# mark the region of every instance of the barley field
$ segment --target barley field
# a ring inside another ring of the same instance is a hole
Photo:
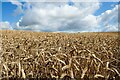
[[[0,79],[6,80],[7,79],[31,79],[29,78],[38,79],[54,79],[54,80],[58,79],[65,80],[69,80],[73,79],[76,80],[119,80],[120,78],[120,60],[119,41],[120,43],[119,33],[115,32],[103,32],[99,33],[95,32],[83,33],[62,33],[42,32],[38,32],[22,31],[2,30],[0,32]]]

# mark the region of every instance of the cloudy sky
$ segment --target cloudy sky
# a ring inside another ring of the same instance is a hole
[[[120,7],[118,3],[119,2],[99,2],[98,0],[94,0],[94,2],[75,2],[71,0],[68,0],[64,2],[41,2],[38,0],[37,2],[26,0],[25,0],[21,2],[17,0],[6,0],[8,1],[1,2],[0,5],[0,16],[1,14],[0,21],[0,29],[21,30],[43,31],[46,32],[87,32],[91,32],[96,31],[94,32],[101,31],[105,31],[103,32],[110,31],[118,31],[118,7]]]

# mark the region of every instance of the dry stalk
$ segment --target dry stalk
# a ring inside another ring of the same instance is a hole
[[[21,70],[22,74],[22,78],[26,78],[26,77],[23,67]]]
[[[83,79],[87,77],[88,79],[95,78],[104,78],[108,79],[111,78],[114,80],[116,79],[116,76],[120,77],[120,73],[119,64],[120,63],[119,56],[118,43],[120,40],[116,37],[118,37],[116,33],[77,33],[73,34],[59,33],[45,33],[43,32],[39,33],[33,32],[17,31],[10,31],[6,30],[4,31],[0,31],[1,32],[3,33],[2,38],[2,49],[2,53],[0,50],[0,69],[2,77],[1,79],[6,78],[13,77],[26,78],[30,76],[30,77],[35,78],[39,77],[54,78],[63,78],[67,76],[71,77],[72,78],[76,78]]]
[[[86,66],[82,71],[81,78],[83,79],[85,75],[86,71],[87,73],[88,68]]]

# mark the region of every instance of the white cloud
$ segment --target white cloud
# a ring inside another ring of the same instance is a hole
[[[12,29],[12,27],[11,27],[9,22],[5,21],[6,22],[0,22],[0,29],[3,30]]]
[[[17,0],[7,0],[9,1],[13,4],[19,6],[21,6],[23,4]]]
[[[92,14],[97,10],[100,8],[100,4],[98,0],[94,0],[96,2],[83,2],[75,3],[76,8],[77,7],[84,12],[88,11],[87,12],[86,15],[91,14]],[[90,0],[88,0],[88,1],[89,1]],[[92,0],[91,0],[91,1],[92,1]]]
[[[104,12],[101,15],[97,16],[92,15],[100,8],[100,4],[102,4],[97,1],[99,0],[93,0],[96,2],[78,2],[73,4],[75,5],[70,6],[65,2],[58,3],[56,2],[29,2],[29,0],[26,0],[27,3],[23,4],[22,6],[27,9],[24,12],[24,16],[22,16],[20,20],[17,23],[17,27],[14,29],[21,29],[37,31],[45,31],[62,32],[71,32],[88,31],[118,31],[118,6],[116,5],[113,9],[109,10],[108,10]],[[16,10],[17,15],[18,14],[22,12],[22,7],[18,7],[18,10]]]
[[[23,11],[22,6],[18,6],[14,11],[14,15],[16,16],[23,13]]]
[[[117,24],[115,25],[109,25],[105,26],[105,30],[103,31],[118,31],[118,25]]]
[[[97,17],[98,19],[99,25],[101,25],[101,27],[103,30],[104,31],[118,31],[118,16],[119,18],[118,14],[119,16],[118,11],[118,6],[120,9],[120,5],[116,5],[113,9],[109,10],[106,11]]]
[[[24,13],[24,15],[21,19],[17,24],[19,27],[23,28],[24,26],[28,28],[24,28],[27,29],[43,31],[93,31],[97,28],[98,24],[96,17],[96,16],[93,15],[94,12],[98,9],[99,9],[99,3],[88,3],[84,2],[86,3],[74,3],[74,6],[69,6],[68,4],[64,3],[31,3],[32,7],[32,9],[27,9]]]

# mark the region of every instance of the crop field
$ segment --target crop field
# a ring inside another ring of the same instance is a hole
[[[33,79],[31,78],[38,79],[49,79],[47,80],[51,79],[72,80],[70,79],[79,80],[119,80],[120,78],[120,55],[119,44],[120,40],[119,33],[115,32],[99,33],[96,32],[92,33],[93,32],[85,33],[62,33],[42,32],[18,31],[2,30],[1,30],[0,33],[0,79],[28,79]]]

